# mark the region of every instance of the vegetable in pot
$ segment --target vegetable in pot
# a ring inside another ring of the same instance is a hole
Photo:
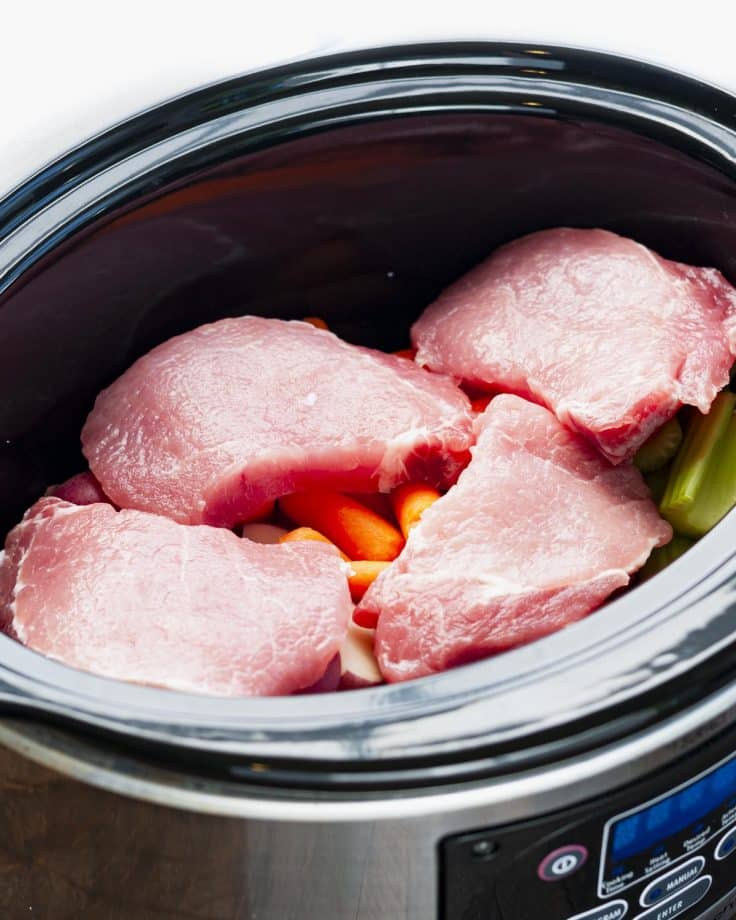
[[[658,506],[664,495],[669,477],[670,469],[669,465],[645,475],[644,478],[649,489],[653,500]]]
[[[687,537],[676,535],[668,544],[654,549],[649,558],[638,574],[639,580],[644,581],[659,573],[692,547],[695,541]]]
[[[376,578],[391,564],[387,561],[359,560],[350,563],[351,569],[351,573],[348,579],[351,595],[354,602],[359,601]]]
[[[694,413],[690,420],[682,446],[672,466],[666,489],[660,504],[660,512],[672,525],[678,534],[693,537],[700,537],[713,527],[736,503],[736,423],[734,419],[736,394],[723,390],[716,399],[707,415]]]
[[[390,498],[392,509],[401,529],[404,539],[408,538],[410,530],[417,524],[425,510],[441,497],[441,493],[430,486],[420,483],[409,482],[399,486],[392,492]]]
[[[682,442],[683,436],[681,427],[677,418],[673,417],[652,434],[648,439],[639,449],[634,457],[633,462],[642,473],[651,473],[667,465],[676,454]]]
[[[299,527],[294,530],[284,533],[277,542],[282,543],[304,541],[323,542],[332,546],[339,552],[344,561],[350,561],[348,556],[336,547],[334,543],[325,536],[313,528],[307,527]]]
[[[283,513],[297,525],[314,529],[334,543],[353,560],[391,561],[397,557],[404,544],[403,536],[393,525],[361,503],[343,494],[325,490],[293,493],[280,499],[279,504]]]

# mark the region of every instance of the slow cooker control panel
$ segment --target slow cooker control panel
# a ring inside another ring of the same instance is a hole
[[[673,920],[680,917],[725,920],[736,917],[736,733],[732,733],[665,770],[636,784],[564,812],[502,828],[476,830],[444,839],[440,844],[441,920]]]
[[[736,850],[736,826],[726,833],[721,833],[736,824],[736,757],[730,757],[700,775],[644,804],[612,818],[605,824],[600,864],[599,895],[605,897],[625,891],[643,880],[655,879],[645,890],[641,901],[654,902],[659,894],[664,894],[701,874],[706,867],[706,856],[691,856],[706,849],[709,842],[719,839],[712,858],[717,862],[722,861]]]

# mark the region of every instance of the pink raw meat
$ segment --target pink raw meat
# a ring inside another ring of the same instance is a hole
[[[384,491],[411,477],[442,485],[452,483],[467,459],[472,437],[472,417],[467,399],[449,379],[429,373],[406,359],[351,345],[309,324],[243,316],[204,326],[163,343],[139,360],[99,396],[82,432],[83,451],[107,495],[118,505],[163,514],[179,522],[229,526],[253,516],[268,501],[294,491],[317,487],[349,491]]]
[[[275,546],[255,543],[218,528],[182,526],[167,519],[137,511],[117,511],[107,503],[77,506],[56,498],[42,498],[9,535],[0,558],[0,625],[25,645],[65,664],[111,678],[193,692],[226,696],[287,694],[312,685],[322,676],[344,640],[352,607],[343,565],[335,550],[326,544],[301,542]]]
[[[587,436],[614,464],[631,457],[647,437],[686,402],[706,413],[717,392],[727,383],[736,348],[736,291],[716,269],[697,268],[666,260],[635,242],[603,230],[554,229],[535,233],[504,246],[441,294],[412,327],[418,363],[480,387],[517,393],[549,407],[563,423]]]
[[[109,500],[102,490],[99,483],[91,473],[83,472],[73,476],[62,483],[53,487],[47,491],[47,495],[59,498],[76,505],[85,505],[97,503],[109,503]]]
[[[428,509],[413,529],[400,556],[370,587],[358,608],[379,616],[375,648],[381,671],[389,682],[427,675],[535,640],[587,615],[615,590],[629,583],[629,574],[643,565],[653,547],[669,542],[672,528],[659,517],[640,474],[630,463],[612,468],[585,440],[562,426],[548,410],[510,394],[496,397],[478,421],[479,437],[470,462],[454,487]]]

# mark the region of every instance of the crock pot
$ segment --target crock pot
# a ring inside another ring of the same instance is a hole
[[[416,682],[327,695],[226,700],[127,685],[69,669],[0,636],[0,813],[2,824],[0,907],[3,917],[385,920],[516,920],[725,918],[736,914],[736,518],[733,513],[668,570],[561,633],[505,655]],[[317,314],[348,340],[389,348],[405,347],[410,322],[440,289],[500,243],[543,226],[602,226],[636,238],[669,258],[717,267],[736,283],[736,97],[675,73],[608,55],[531,44],[453,43],[385,48],[307,60],[206,87],[139,115],[83,144],[23,183],[0,201],[0,527],[4,533],[47,485],[83,468],[77,434],[97,392],[153,344],[206,321],[246,313],[293,318]]]

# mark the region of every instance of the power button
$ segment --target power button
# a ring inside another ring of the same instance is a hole
[[[572,875],[584,865],[588,857],[588,850],[583,845],[569,845],[550,852],[540,863],[537,872],[539,878],[544,881],[549,882],[562,880]]]

